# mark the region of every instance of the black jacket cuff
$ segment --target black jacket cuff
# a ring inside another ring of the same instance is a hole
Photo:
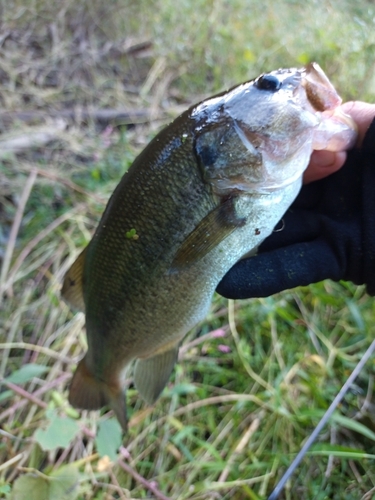
[[[375,295],[375,118],[369,128],[365,136],[361,150],[363,162],[363,188],[362,192],[363,196],[363,207],[362,211],[363,223],[363,231],[362,235],[364,252],[363,259],[364,263],[363,268],[363,281],[367,286],[367,292],[371,295]]]

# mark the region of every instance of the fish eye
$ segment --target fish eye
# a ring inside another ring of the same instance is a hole
[[[276,91],[280,89],[281,88],[281,84],[280,80],[276,77],[272,75],[268,74],[266,74],[261,76],[256,80],[255,84],[258,89],[263,90]]]

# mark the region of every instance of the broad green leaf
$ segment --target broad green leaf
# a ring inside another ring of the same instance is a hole
[[[22,476],[17,479],[14,484],[10,498],[10,500],[48,500],[48,496],[49,484],[48,480],[40,476],[31,473]]]
[[[76,421],[68,417],[60,417],[56,415],[53,415],[48,426],[45,430],[39,429],[35,432],[34,437],[44,451],[53,450],[60,447],[64,448],[68,446],[71,440],[75,437],[79,430],[79,426]]]
[[[76,467],[69,465],[60,468],[49,476],[44,476],[33,473],[29,473],[22,476],[15,481],[10,500],[76,500],[78,493],[79,473]]]
[[[9,376],[5,378],[5,381],[10,382],[16,384],[22,384],[27,382],[31,380],[35,377],[39,377],[50,369],[48,367],[36,364],[31,363],[24,365],[19,369],[14,372]]]
[[[2,484],[4,485],[0,485],[0,494],[6,494],[10,493],[11,489],[10,485],[6,484]]]
[[[67,465],[58,469],[57,471],[52,472],[49,476],[51,480],[50,482],[49,495],[48,500],[73,500],[77,497],[78,493],[79,477],[79,471],[75,466],[71,465]]]
[[[117,420],[113,419],[103,420],[99,425],[99,429],[96,438],[96,444],[98,453],[102,457],[107,456],[113,461],[115,461],[117,457],[117,451],[122,443],[122,430],[120,425]]]

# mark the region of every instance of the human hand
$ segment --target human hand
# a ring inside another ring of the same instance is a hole
[[[343,110],[352,116],[357,124],[359,133],[357,148],[350,152],[331,153],[324,151],[314,152],[304,180],[308,184],[303,187],[300,194],[283,218],[284,226],[283,230],[273,233],[261,246],[258,255],[238,262],[227,274],[218,286],[217,291],[226,297],[235,298],[264,297],[282,290],[312,283],[329,278],[335,280],[350,280],[357,284],[367,284],[367,289],[370,294],[375,294],[375,121],[370,125],[375,116],[375,105],[359,102],[349,102],[342,106]]]
[[[319,180],[339,170],[344,164],[347,158],[347,151],[331,152],[333,151],[320,150],[312,153],[309,165],[304,174],[304,184]],[[359,101],[350,101],[345,103],[341,106],[341,110],[352,117],[358,128],[358,135],[356,147],[361,147],[365,135],[371,123],[375,116],[375,104],[371,104]]]

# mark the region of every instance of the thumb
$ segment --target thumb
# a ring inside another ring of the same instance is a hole
[[[341,168],[345,162],[348,154],[344,151],[336,152],[325,150],[320,150],[318,151],[313,151],[311,156],[309,165],[304,174],[303,181],[305,185],[309,183],[323,178],[335,172]]]

